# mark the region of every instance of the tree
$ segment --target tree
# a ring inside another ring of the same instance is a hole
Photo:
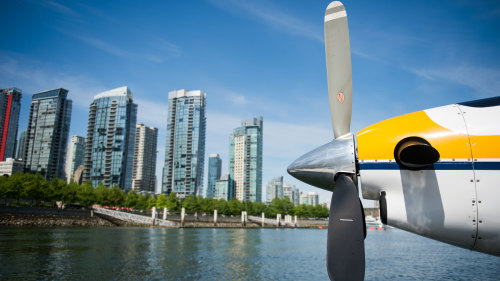
[[[309,206],[302,204],[295,208],[295,215],[302,218],[305,217],[309,217],[311,216],[309,211],[307,207]]]
[[[126,207],[135,208],[137,204],[139,199],[139,195],[133,190],[129,192],[128,193],[125,198],[125,203],[124,203]]]
[[[212,214],[215,208],[216,200],[215,200],[212,198],[202,198],[200,205],[201,207],[201,211],[202,211],[208,214]]]
[[[218,214],[230,215],[230,214],[228,206],[228,202],[224,199],[218,199],[220,200],[216,200],[214,206],[215,208],[218,212]]]
[[[238,200],[239,199],[233,198],[232,199],[228,201],[228,205],[229,213],[232,215],[236,215],[234,216],[240,215],[243,210],[243,203]]]
[[[155,196],[151,196],[147,201],[147,208],[148,210],[151,209],[156,206],[156,198]]]
[[[188,213],[192,213],[196,212],[199,208],[198,203],[194,195],[188,194],[182,201],[182,207],[185,208],[186,212]]]
[[[4,175],[0,176],[0,198],[3,198],[5,204],[6,200],[7,196],[6,197],[7,191],[7,184],[9,176],[7,175]]]
[[[266,213],[267,209],[267,207],[265,203],[261,202],[252,202],[252,209],[250,215],[260,216],[263,212]]]
[[[178,198],[174,192],[171,192],[168,197],[167,203],[167,207],[170,213],[171,212],[179,212],[180,210],[180,203]]]
[[[92,206],[96,201],[95,189],[93,187],[90,181],[88,181],[78,187],[76,199],[79,204],[85,206]]]
[[[156,203],[156,207],[162,209],[166,207],[168,202],[167,198],[164,194],[160,194],[157,198]]]
[[[108,199],[111,205],[114,206],[123,206],[123,204],[125,200],[125,196],[123,190],[121,190],[118,186],[115,185],[109,190],[108,195]]]
[[[62,196],[61,200],[66,204],[69,204],[77,201],[77,195],[79,188],[78,184],[72,181],[70,182],[72,183],[66,184],[63,188],[62,192]]]
[[[22,189],[22,183],[24,179],[24,175],[21,171],[12,175],[7,179],[5,191],[6,198],[13,199],[17,199],[18,203],[21,197]]]
[[[100,182],[95,190],[95,198],[97,203],[103,206],[108,206],[112,204],[110,204],[109,195],[109,191],[107,187],[101,182],[101,184]]]
[[[149,194],[145,195],[147,196],[142,195],[138,195],[136,206],[136,209],[144,210],[147,209],[148,205]]]

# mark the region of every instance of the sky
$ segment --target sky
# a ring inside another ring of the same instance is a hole
[[[31,94],[61,87],[69,90],[68,98],[74,100],[70,135],[86,136],[89,105],[97,93],[123,86],[131,88],[138,107],[138,122],[158,128],[158,157],[156,174],[160,185],[164,158],[168,91],[181,89],[201,90],[207,94],[207,109],[206,165],[210,153],[219,153],[223,161],[223,174],[227,172],[229,136],[242,120],[258,116],[264,118],[263,179],[263,200],[265,200],[265,186],[273,177],[284,176],[284,184],[294,184],[303,192],[319,192],[321,202],[327,201],[332,193],[301,183],[287,174],[286,167],[301,155],[333,139],[328,103],[323,24],[324,13],[329,1],[242,1],[238,0],[162,1],[87,1],[5,0],[0,2],[0,39],[0,88],[17,87],[23,91],[19,133],[27,128]],[[353,75],[353,108],[351,130],[354,134],[370,124],[402,114],[453,103],[500,95],[500,3],[496,1],[455,1],[345,1],[349,27]],[[207,177],[205,166],[204,189]]]

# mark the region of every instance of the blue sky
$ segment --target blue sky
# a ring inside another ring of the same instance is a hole
[[[323,35],[323,15],[329,1],[240,1],[236,0],[178,1],[1,1],[0,87],[17,87],[23,90],[20,132],[26,128],[32,93],[62,87],[68,89],[74,106],[70,134],[86,136],[88,109],[94,95],[103,91],[126,85],[130,87],[139,106],[138,121],[159,128],[157,177],[160,181],[163,166],[168,92],[176,89],[201,90],[207,93],[207,130],[206,153],[220,153],[223,160],[223,173],[227,173],[228,138],[233,128],[238,126],[241,120],[255,116],[264,116],[264,156],[263,187],[275,176],[284,175],[286,183],[296,184],[303,192],[318,191],[321,203],[329,199],[330,193],[301,183],[286,174],[286,167],[298,156],[333,139],[329,115]],[[372,123],[405,113],[457,102],[498,95],[500,87],[500,5],[495,1],[456,1],[345,1],[350,32],[353,72],[353,113],[351,129],[354,133]]]

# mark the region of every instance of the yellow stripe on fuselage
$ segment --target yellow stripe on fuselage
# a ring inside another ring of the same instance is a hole
[[[364,129],[357,134],[359,160],[379,160],[394,159],[394,150],[396,145],[402,140],[408,137],[420,137],[426,140],[435,148],[439,151],[441,159],[471,159],[471,145],[474,159],[500,158],[500,135],[467,136],[464,123],[464,130],[460,132],[451,130],[443,127],[434,122],[424,111],[420,111],[400,116],[374,124]]]
[[[358,156],[360,160],[371,160],[394,159],[394,150],[396,145],[402,140],[408,137],[420,137],[426,140],[435,148],[439,151],[441,158],[450,158],[471,159],[471,154],[468,138],[466,134],[449,130],[433,122],[424,111],[419,111],[383,121],[372,125],[364,129],[357,134],[358,148]]]

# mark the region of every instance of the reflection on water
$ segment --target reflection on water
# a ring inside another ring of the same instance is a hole
[[[325,263],[326,230],[308,229],[166,229],[144,228],[2,228],[0,232],[0,280],[90,280],[94,279],[111,280],[328,280]],[[388,231],[369,231],[366,243],[366,280],[496,280],[500,274],[500,258],[494,257],[457,248],[398,230],[393,229]]]

